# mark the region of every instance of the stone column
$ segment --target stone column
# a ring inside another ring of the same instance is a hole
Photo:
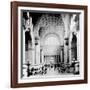
[[[61,59],[61,63],[63,61],[62,58],[62,49],[60,55]]]
[[[35,58],[35,44],[34,35],[33,28],[31,28],[31,32],[32,42],[32,65],[34,65],[34,64],[35,60],[34,62]]]
[[[34,33],[33,29],[32,18],[29,13],[28,11],[27,14],[28,20],[26,21],[26,25],[27,31],[29,28],[30,32],[30,35],[32,40],[30,44],[29,42],[28,48],[29,46],[28,55],[28,60],[32,66],[33,65],[35,64],[35,46]]]
[[[74,14],[71,19],[70,30],[69,43],[69,60],[71,64],[72,59],[72,55],[71,57],[72,51],[71,52],[72,44],[71,46],[72,38],[72,34],[73,32],[76,33],[77,40],[76,44],[77,42],[77,60],[79,60],[80,55],[79,51],[80,47],[80,23],[83,23],[79,21],[82,21],[80,20],[75,21],[76,15],[77,14]],[[79,19],[81,19],[80,14],[78,15],[79,17]],[[79,28],[78,26],[79,23]]]
[[[35,41],[35,64],[38,65],[40,64],[40,43],[39,39]]]
[[[42,58],[42,63],[44,63],[44,55],[43,50],[42,48],[42,53],[41,60]]]
[[[79,22],[78,20],[79,24],[78,22],[79,26],[78,30],[79,28],[77,35],[77,61],[81,60],[80,59],[80,45],[81,47],[80,42],[80,32],[82,25],[81,27],[82,23],[81,25],[82,21],[81,23],[82,19],[80,13],[79,16]]]
[[[72,37],[72,33],[70,33],[69,42],[69,63],[70,65],[72,60],[71,51],[72,53],[71,48],[72,48],[71,45]]]
[[[43,46],[40,46],[40,63],[44,63],[44,57]]]
[[[71,46],[73,35],[72,37],[72,32],[76,31],[74,30],[75,28],[75,15],[76,14],[72,15],[71,19],[70,23],[71,21],[70,25],[70,29],[69,38],[69,62],[71,65],[72,61],[72,44]]]
[[[61,62],[64,62],[64,56],[63,58],[64,54],[63,56],[64,52],[64,46],[61,46],[61,50],[60,54]]]
[[[70,27],[70,15],[68,14],[62,14],[62,18],[64,23],[65,30],[64,37],[64,62],[66,63],[70,61],[68,61],[69,59],[69,49],[68,51],[69,47],[68,49],[69,45],[68,47],[69,43],[68,41],[69,37]]]

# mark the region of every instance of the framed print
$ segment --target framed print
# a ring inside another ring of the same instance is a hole
[[[87,83],[87,55],[87,6],[77,5],[56,4],[41,3],[23,2],[19,2],[13,1],[15,2],[11,2],[11,87],[15,88],[18,87],[25,87],[46,86],[57,85],[74,84]]]

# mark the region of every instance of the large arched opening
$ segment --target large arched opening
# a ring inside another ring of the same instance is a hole
[[[50,34],[46,35],[46,36],[44,40],[43,50],[44,54],[44,60],[46,64],[53,65],[58,63],[59,61],[60,63],[60,40],[57,34]]]

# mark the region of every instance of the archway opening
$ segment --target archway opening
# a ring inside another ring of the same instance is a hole
[[[48,37],[47,35],[44,41],[44,59],[46,63],[46,64],[53,65],[58,64],[56,63],[60,62],[60,42],[58,36],[53,34],[49,34]]]

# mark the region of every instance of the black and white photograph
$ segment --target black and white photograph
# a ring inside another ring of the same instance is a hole
[[[80,26],[81,12],[77,12],[61,11],[45,11],[21,9],[21,31],[21,56],[22,54],[21,63],[21,78],[41,78],[50,77],[54,78],[56,77],[79,76],[81,72],[80,70],[80,66],[82,61],[80,61],[80,30],[81,30]]]
[[[74,5],[56,4],[39,3],[19,2],[13,2],[12,4],[11,2],[12,7],[11,9],[12,13],[11,22],[12,23],[11,30],[11,46],[12,44],[11,53],[11,86],[14,87],[26,87],[31,86],[29,87],[38,86],[61,85],[68,84],[72,84],[87,83],[87,6]]]

